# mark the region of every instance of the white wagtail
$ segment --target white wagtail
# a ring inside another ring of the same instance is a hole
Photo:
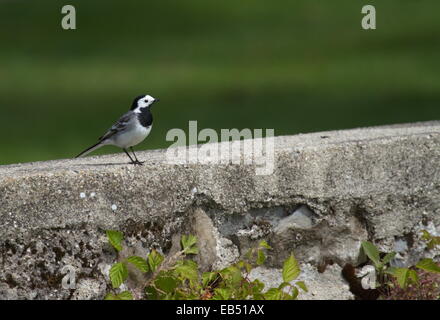
[[[139,165],[143,163],[138,160],[134,152],[133,147],[143,141],[150,133],[152,126],[153,118],[150,109],[153,103],[160,101],[149,95],[142,95],[135,98],[129,111],[120,117],[116,123],[101,137],[99,138],[97,143],[80,153],[76,158],[83,156],[105,145],[114,145],[122,148],[130,159],[132,164]],[[134,156],[134,161],[126,149],[126,148],[130,148]]]

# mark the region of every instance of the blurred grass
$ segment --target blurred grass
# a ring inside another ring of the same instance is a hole
[[[72,157],[91,144],[128,108],[134,96],[146,92],[162,100],[153,109],[155,120],[153,132],[138,149],[165,148],[171,143],[165,141],[166,131],[175,127],[187,129],[189,120],[198,120],[199,128],[274,128],[277,135],[404,122],[440,119],[440,1],[417,0],[368,1],[377,8],[377,31],[363,31],[360,26],[362,1],[351,0],[323,1],[275,1],[253,0],[215,2],[198,0],[124,1],[74,1],[77,12],[77,30],[67,31],[60,28],[62,1],[0,1],[0,130],[1,138],[0,164]],[[95,154],[119,152],[115,147],[104,147]]]

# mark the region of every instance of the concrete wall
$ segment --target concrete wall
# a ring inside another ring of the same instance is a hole
[[[255,275],[272,284],[280,280],[275,271],[292,250],[304,268],[302,276],[312,289],[303,299],[336,298],[352,298],[347,285],[339,274],[344,263],[358,263],[360,241],[368,239],[374,241],[384,250],[399,250],[396,264],[413,263],[426,253],[420,240],[420,229],[426,229],[437,235],[440,229],[440,121],[380,127],[275,137],[275,173],[266,176],[255,174],[255,165],[235,164],[168,164],[165,150],[138,152],[138,157],[147,160],[143,166],[128,165],[125,154],[0,166],[0,299],[101,299],[108,288],[108,269],[118,258],[106,242],[105,229],[116,229],[125,232],[128,250],[144,257],[152,246],[168,253],[182,233],[196,233],[201,240],[202,252],[199,258],[202,268],[220,267],[234,261],[247,248],[264,237],[274,248],[268,258],[268,266],[255,270]],[[76,273],[76,289],[62,289],[61,282],[64,275],[62,268],[67,265],[73,266]]]

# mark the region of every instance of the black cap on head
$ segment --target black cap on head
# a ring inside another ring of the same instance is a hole
[[[137,108],[138,104],[138,101],[143,98],[145,97],[145,93],[144,95],[140,95],[135,98],[132,103],[131,110],[135,110],[133,109]]]

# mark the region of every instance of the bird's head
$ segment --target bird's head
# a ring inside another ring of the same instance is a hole
[[[141,109],[149,107],[151,107],[152,104],[160,100],[152,97],[153,96],[147,95],[139,95],[141,96],[136,97],[133,102],[131,108],[134,112],[141,112]]]

